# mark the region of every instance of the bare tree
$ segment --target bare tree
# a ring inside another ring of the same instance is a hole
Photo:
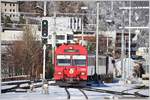
[[[9,55],[8,59],[7,59],[9,63],[9,66],[12,66],[13,70],[13,73],[15,73],[15,75],[20,75],[24,74],[26,75],[30,75],[30,79],[34,79],[39,77],[40,75],[39,76],[40,72],[40,69],[42,69],[42,58],[41,45],[39,41],[37,39],[36,34],[32,31],[31,26],[27,26],[22,30],[24,30],[22,38],[22,41],[18,41],[14,42],[12,46],[10,46],[7,48],[7,52]]]
[[[42,57],[40,57],[41,51],[40,52],[41,48],[40,44],[37,40],[36,34],[32,32],[32,30],[30,26],[26,26],[24,29],[23,40],[24,49],[22,53],[23,63],[24,69],[25,67],[25,72],[26,72],[32,77],[33,77],[37,76],[38,70],[42,65]]]

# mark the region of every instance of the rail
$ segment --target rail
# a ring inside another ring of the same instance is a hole
[[[136,97],[150,97],[148,95],[144,95],[137,92],[132,93],[128,93],[115,91],[108,90],[102,89],[88,88],[83,88],[83,90],[96,92],[105,93],[113,94],[118,95],[132,95]]]
[[[84,98],[88,99],[88,97],[82,89],[79,89],[80,92],[81,90],[81,93],[86,97]]]
[[[65,90],[67,94],[67,99],[70,99],[70,94],[67,87],[66,89],[65,87]]]

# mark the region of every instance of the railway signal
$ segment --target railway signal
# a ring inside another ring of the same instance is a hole
[[[48,20],[42,20],[42,38],[47,38],[48,34]]]
[[[43,44],[47,44],[47,38],[42,38],[42,42]]]

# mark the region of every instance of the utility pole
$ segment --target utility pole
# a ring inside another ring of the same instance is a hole
[[[99,33],[99,2],[97,2],[97,22],[96,26],[97,24],[96,29],[96,60],[95,73],[96,78],[97,80],[97,71],[96,70],[99,70],[98,66],[99,67],[98,63],[99,65],[98,61],[99,55],[98,51],[98,47]]]
[[[129,36],[128,40],[129,38],[128,43],[128,52],[129,64],[128,73],[128,77],[130,77],[131,73],[131,29],[129,28]],[[129,2],[129,26],[130,28],[131,26],[131,0]]]
[[[42,90],[44,94],[47,94],[48,92],[48,83],[45,77],[45,73],[46,59],[46,50],[47,46],[46,48],[48,36],[48,28],[49,30],[48,26],[49,28],[48,20],[44,19],[43,21],[42,19],[42,35],[43,49],[43,84],[42,88],[43,86]],[[46,7],[47,1],[44,1],[44,14],[43,12],[44,16],[45,18],[46,16]]]
[[[122,26],[121,30],[122,28],[121,41],[121,67],[122,79],[125,80],[125,75],[126,77],[125,72],[124,59],[124,29],[125,27],[124,22],[124,18],[125,12],[123,8],[122,13]],[[125,3],[123,1],[123,6],[125,6]]]
[[[149,11],[149,24],[148,22],[149,29],[149,33],[148,37],[149,35],[148,42],[149,42],[148,45],[148,53],[147,51],[148,55],[148,61],[147,59],[148,64],[148,68],[147,71],[150,72],[150,67],[149,69],[150,65],[150,0],[149,1],[149,9],[148,7]],[[149,84],[150,86],[150,82],[149,80]],[[150,73],[149,76],[150,78]],[[150,87],[149,90],[150,92]]]
[[[56,15],[55,2],[53,2],[54,6],[54,10],[53,14],[54,20],[54,30],[52,34],[52,62],[54,65],[54,55],[55,57],[54,53],[56,46]]]
[[[1,69],[2,71],[1,66],[1,34],[2,30],[1,21],[1,0],[0,1],[0,96],[1,94],[1,88],[2,78],[1,71],[2,73]]]
[[[123,61],[124,63],[124,9],[122,14],[123,18],[122,16],[123,19],[122,24],[123,22],[122,26],[122,30],[121,39],[121,67],[122,71],[121,69],[122,73],[122,79],[124,80],[126,75],[125,74],[125,67]]]
[[[83,21],[83,14],[82,16],[82,23],[81,21],[82,25],[81,23],[82,27],[82,42],[81,42],[83,46],[84,37],[83,39],[84,32],[84,28]]]
[[[44,43],[43,48],[43,83],[44,85],[45,75],[45,63],[46,63],[45,61],[46,57],[45,59],[46,55],[46,52],[45,54],[46,50],[46,43]],[[44,1],[44,16],[46,16],[46,5],[47,1]]]
[[[45,63],[46,59],[45,61],[46,57],[45,59],[46,55],[46,44],[44,44],[43,47],[43,83],[44,85],[45,75]]]
[[[82,14],[82,20],[81,18],[82,22],[81,21],[82,25],[81,23],[82,27],[82,42],[81,42],[83,46],[84,36],[84,26],[83,15],[85,14]],[[86,6],[85,7],[81,7],[81,9],[84,10],[88,9]],[[81,12],[84,13],[83,11]]]
[[[148,67],[150,73],[150,67],[149,69],[150,65],[150,62],[149,64],[150,60],[150,42],[149,42],[148,49],[148,59],[147,63],[148,61]],[[149,41],[150,41],[150,0],[149,1]],[[150,86],[150,81],[149,84]],[[150,87],[149,90],[150,92]]]
[[[44,16],[46,16],[46,7],[47,1],[44,1]]]
[[[109,39],[108,35],[108,33],[106,38],[107,40],[107,52],[106,50],[107,54],[108,56],[108,49],[109,41],[108,37]],[[109,32],[109,31],[108,30],[108,32]]]

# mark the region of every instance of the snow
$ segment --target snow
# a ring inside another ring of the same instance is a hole
[[[31,80],[16,80],[14,81],[8,81],[2,82],[2,85],[15,83],[20,83],[25,82],[29,82]]]
[[[26,92],[20,92],[14,93],[16,92],[10,92],[0,95],[0,100],[9,100],[7,99],[16,100],[49,100],[47,99],[54,100],[67,100],[67,94],[64,88],[63,88],[56,86],[49,86],[49,94],[44,94],[42,90],[42,88],[37,88],[32,91],[34,92],[32,92],[28,90],[27,94]],[[105,93],[94,92],[92,91],[87,91],[83,90],[86,94],[87,95],[89,100],[104,100],[108,99],[111,100],[115,98],[115,100],[120,100],[119,96],[120,97],[125,97],[123,96]],[[107,86],[105,87],[94,87],[92,88],[100,89],[116,91],[120,92],[127,89],[130,89],[140,84],[130,84],[114,83],[105,83],[103,84]],[[73,88],[69,88],[68,90],[71,96],[71,99],[69,100],[86,100],[86,99],[82,93],[77,89]],[[139,91],[138,92],[143,94],[148,95],[149,92],[148,89],[138,90],[138,89],[134,89],[134,90],[125,91],[125,92],[132,93],[136,92]],[[54,83],[54,81],[50,81],[49,84],[52,83]],[[134,96],[129,96],[132,97]]]
[[[128,75],[132,75],[133,72],[133,67],[135,63],[134,63],[134,60],[129,58],[125,58],[123,59],[123,65],[125,67],[125,73],[123,73],[123,74],[125,74],[126,77],[129,77]],[[121,71],[121,60],[117,60],[115,64],[116,64],[116,67],[118,72],[118,76],[122,74],[122,71]],[[130,62],[131,66],[129,65],[129,62]],[[131,62],[130,61],[131,61]],[[128,73],[127,72],[128,72]]]
[[[40,91],[42,91],[41,88],[36,89],[36,91],[31,93],[30,92],[26,93],[9,93],[3,94],[0,96],[0,100],[9,100],[7,99],[16,100],[45,100],[49,99],[54,100],[67,100],[67,93],[66,93],[64,88],[62,88],[55,86],[50,86],[49,89],[49,94],[44,94]],[[71,95],[71,100],[85,100],[85,98],[81,92],[77,89],[68,89]],[[88,95],[89,99],[90,100],[99,100],[101,98],[105,98],[101,96],[110,96],[109,94],[103,93],[92,92],[86,91],[85,93]]]
[[[20,87],[26,87],[30,85],[27,83],[23,83],[25,84],[21,84]]]
[[[5,85],[7,86],[2,86],[2,90],[4,89],[8,89],[18,86],[16,85]]]
[[[143,90],[145,89],[138,91],[138,93],[146,95],[149,95],[149,90]]]

